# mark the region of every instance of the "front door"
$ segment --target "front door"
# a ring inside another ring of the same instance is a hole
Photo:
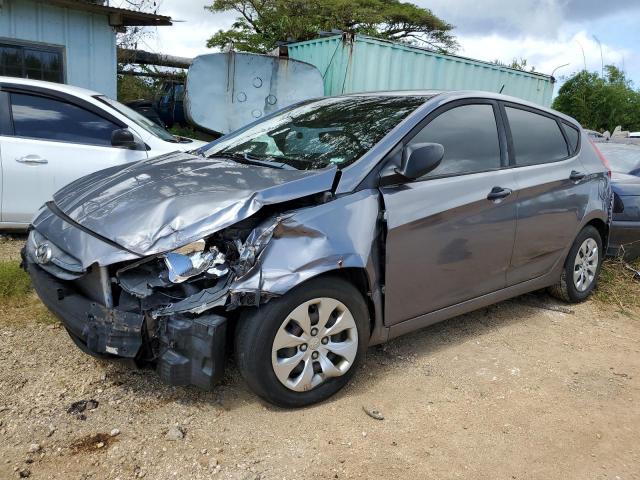
[[[111,147],[111,131],[121,128],[110,121],[71,103],[43,96],[24,93],[10,93],[13,134],[4,133],[0,138],[0,152],[2,163],[2,222],[27,224],[42,204],[49,200],[56,191],[72,181],[90,173],[122,163],[146,158],[146,152]]]
[[[425,126],[406,143],[433,142],[443,144],[445,153],[442,162],[436,169],[416,181],[381,188],[386,212],[387,229],[385,283],[385,324],[392,325],[504,288],[514,242],[516,218],[515,194],[517,187],[512,170],[503,168],[507,163],[506,139],[496,120],[497,103],[479,101],[472,104],[457,104],[431,115]]]

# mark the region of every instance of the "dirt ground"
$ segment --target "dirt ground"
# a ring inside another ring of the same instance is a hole
[[[0,316],[0,478],[50,479],[304,479],[392,478],[397,479],[640,479],[640,323],[638,314],[611,312],[593,302],[570,307],[573,314],[548,310],[535,305],[560,305],[545,296],[526,296],[444,322],[369,350],[367,360],[348,387],[329,401],[307,409],[288,411],[269,406],[250,393],[231,362],[223,384],[211,392],[162,385],[152,370],[137,371],[124,363],[97,361],[80,352],[51,317],[24,313],[20,305],[5,305]],[[17,241],[0,244],[2,260],[17,253]],[[83,412],[68,413],[73,402],[92,400]],[[362,408],[380,410],[385,420],[372,419]]]

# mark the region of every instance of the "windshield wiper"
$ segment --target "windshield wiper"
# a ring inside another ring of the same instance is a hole
[[[290,170],[297,170],[296,168],[288,164],[281,162],[277,162],[273,157],[264,157],[260,158],[252,156],[247,153],[222,152],[213,154],[212,156],[218,156],[231,159],[239,163],[244,164],[268,167],[272,168]]]

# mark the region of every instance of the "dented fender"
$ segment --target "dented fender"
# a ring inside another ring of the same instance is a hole
[[[359,268],[365,270],[370,285],[377,285],[380,259],[373,255],[375,242],[379,239],[379,194],[377,190],[365,190],[354,194],[338,198],[333,201],[313,207],[306,208],[282,219],[275,228],[271,239],[262,251],[254,267],[244,276],[231,284],[230,290],[233,294],[258,291],[277,296],[282,295],[296,286],[313,277],[331,271],[346,268]],[[339,224],[344,228],[335,228]]]

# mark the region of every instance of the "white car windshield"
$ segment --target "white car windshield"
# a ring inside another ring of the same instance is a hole
[[[165,141],[176,143],[177,139],[162,127],[141,114],[117,101],[105,96],[97,96],[96,98],[111,107],[148,132]]]

